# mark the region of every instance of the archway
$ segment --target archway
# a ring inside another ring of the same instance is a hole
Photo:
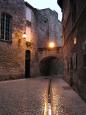
[[[59,66],[60,68],[59,59],[58,58],[53,56],[51,56],[43,58],[40,62],[40,66],[39,64],[40,68],[40,71],[41,75],[46,76],[52,75],[56,75],[59,74]]]

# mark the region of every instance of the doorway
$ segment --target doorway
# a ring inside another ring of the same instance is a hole
[[[26,50],[25,55],[25,78],[29,78],[30,76],[30,54],[31,54],[30,50]]]

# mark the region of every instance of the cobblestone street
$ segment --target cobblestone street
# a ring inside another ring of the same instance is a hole
[[[0,115],[51,115],[51,114],[47,113],[49,107],[48,106],[48,96],[49,80],[45,79],[39,79],[41,78],[35,79],[33,79],[29,78],[31,79],[26,79],[10,81],[6,81],[0,82]],[[69,86],[64,80],[60,79],[52,79],[51,82],[50,92],[51,92],[51,102],[52,115],[86,115],[86,104]]]
[[[0,115],[44,115],[46,111],[47,101],[48,97],[47,93],[48,89],[48,83],[47,79],[46,81],[42,79],[43,80],[37,79],[26,79],[24,80],[18,80],[10,81],[0,82]]]
[[[55,80],[57,79],[53,80],[52,85],[52,92],[51,90],[52,94],[51,93],[52,97],[52,115],[86,115],[86,103],[78,96],[76,92],[72,90],[70,86],[65,82],[63,81],[65,80],[59,79]]]

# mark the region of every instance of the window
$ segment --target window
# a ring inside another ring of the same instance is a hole
[[[70,0],[71,7],[72,15],[72,24],[74,24],[76,20],[76,1],[74,0]]]
[[[7,41],[11,40],[12,31],[10,30],[12,30],[11,25],[12,20],[12,16],[10,16],[10,15],[6,13],[2,13],[1,16],[1,35],[0,40],[4,40]]]
[[[71,56],[70,61],[70,68],[72,71],[73,67],[73,61]]]
[[[77,54],[75,52],[73,55],[73,69],[76,70],[78,66],[77,65]]]
[[[84,67],[86,67],[86,54],[84,54],[83,59]]]
[[[86,43],[84,46],[84,50],[83,61],[84,66],[86,69]]]
[[[69,72],[70,68],[69,61],[67,61],[67,72]]]

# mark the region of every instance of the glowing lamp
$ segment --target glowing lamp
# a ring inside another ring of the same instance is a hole
[[[55,43],[54,42],[50,42],[49,44],[49,48],[54,48],[55,47]]]
[[[77,41],[76,36],[74,39],[74,45],[76,45]]]
[[[26,39],[27,37],[26,33],[24,32],[22,36],[23,39]]]
[[[24,33],[22,36],[22,38],[26,40],[26,46],[29,47],[30,47],[32,43],[31,42],[29,38],[27,36],[25,32]]]

